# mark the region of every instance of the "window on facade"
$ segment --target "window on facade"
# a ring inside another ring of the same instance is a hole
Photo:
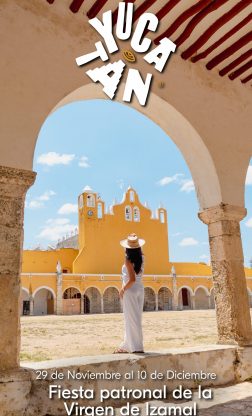
[[[102,208],[102,204],[100,203],[98,203],[97,209],[97,213],[98,219],[101,219],[103,216]]]
[[[87,207],[94,207],[95,205],[95,199],[93,194],[88,194],[87,197]]]
[[[83,195],[80,195],[79,200],[79,207],[80,209],[83,208]]]
[[[132,214],[131,207],[127,206],[126,208],[125,206],[125,220],[127,221],[131,221],[132,219]]]
[[[130,191],[130,202],[134,202],[135,198],[135,194],[134,191]]]
[[[160,221],[161,223],[165,223],[165,216],[164,211],[160,211]]]
[[[140,220],[140,211],[138,207],[134,207],[134,220],[135,222],[139,222]]]

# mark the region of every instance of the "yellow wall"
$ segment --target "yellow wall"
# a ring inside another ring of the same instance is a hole
[[[93,193],[95,204],[94,208],[87,206],[87,199],[90,194],[87,192],[82,193],[83,207],[79,197],[79,237],[80,252],[74,262],[73,269],[74,273],[120,273],[122,265],[124,261],[124,249],[120,246],[119,242],[133,232],[147,241],[142,250],[146,256],[145,269],[145,273],[150,274],[165,274],[169,273],[168,235],[167,226],[167,217],[165,209],[158,209],[158,216],[162,210],[164,214],[164,223],[161,223],[160,219],[151,219],[151,210],[143,206],[140,202],[137,194],[132,188],[127,191],[123,203],[113,206],[113,213],[109,214],[104,214],[100,220],[97,216],[97,204],[101,203],[104,211],[104,206],[103,202],[97,199],[97,195]],[[140,212],[140,221],[138,222],[125,220],[125,206],[130,206],[131,208],[138,207]],[[134,192],[135,198],[134,202],[130,202],[130,191]]]
[[[40,286],[49,286],[56,292],[56,265],[59,260],[63,269],[67,269],[68,273],[85,274],[95,274],[96,276],[72,276],[64,275],[63,282],[63,290],[69,287],[77,287],[83,294],[88,287],[98,287],[102,294],[107,287],[112,286],[120,288],[121,284],[120,276],[112,276],[112,274],[120,275],[122,265],[124,261],[124,250],[119,243],[121,239],[126,238],[129,233],[134,232],[140,237],[146,239],[146,245],[142,248],[145,255],[145,274],[158,277],[144,277],[145,286],[153,287],[156,293],[163,286],[172,289],[172,279],[168,277],[161,277],[157,275],[170,275],[172,266],[175,266],[178,288],[185,286],[191,287],[194,291],[198,286],[203,286],[210,290],[212,286],[211,267],[203,263],[169,263],[168,244],[168,232],[167,215],[165,209],[157,209],[158,219],[151,218],[151,211],[142,205],[135,191],[131,187],[126,193],[121,204],[113,205],[111,214],[105,214],[104,202],[99,199],[96,193],[89,191],[83,193],[79,198],[79,242],[80,250],[66,248],[49,251],[24,251],[23,255],[22,272],[31,274],[22,276],[22,286],[28,289],[32,294]],[[133,208],[137,206],[140,212],[140,222],[125,220],[125,206]],[[101,204],[102,218],[98,218],[97,204]],[[245,269],[246,277],[252,277],[252,269]],[[31,275],[34,273],[51,273],[50,276]],[[252,280],[247,279],[247,284],[252,292]],[[164,214],[164,223],[161,222],[160,214],[162,210]],[[134,202],[129,198],[132,191],[134,192]],[[101,280],[99,274],[110,275]],[[94,206],[87,206],[91,197]],[[201,276],[210,276],[205,278]]]
[[[67,269],[71,274],[73,262],[79,251],[71,248],[64,248],[59,250],[41,251],[26,250],[23,252],[22,271],[24,273],[56,273],[56,265],[59,260],[63,269]]]

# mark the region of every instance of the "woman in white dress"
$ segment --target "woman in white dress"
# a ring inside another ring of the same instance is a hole
[[[125,329],[124,340],[120,347],[113,352],[118,353],[144,353],[143,343],[142,322],[142,315],[144,300],[144,287],[142,282],[142,278],[144,266],[144,260],[141,248],[145,243],[144,239],[139,239],[136,234],[130,234],[127,239],[121,241],[120,243],[125,249],[125,262],[122,268],[122,287],[120,291],[120,297],[122,298]]]

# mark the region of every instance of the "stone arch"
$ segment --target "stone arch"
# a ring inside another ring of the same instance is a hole
[[[181,113],[173,106],[166,101],[162,100],[159,96],[151,91],[148,101],[148,106],[143,107],[132,101],[133,102],[129,105],[149,118],[163,129],[180,150],[191,172],[195,184],[200,207],[203,208],[216,205],[222,200],[220,186],[217,173],[209,151],[199,134],[193,126],[182,113]],[[63,106],[77,101],[99,99],[107,99],[99,86],[93,83],[89,83],[73,91],[57,103],[52,112]],[[125,85],[122,83],[116,97],[117,102],[127,105],[122,99],[122,92]]]
[[[144,305],[143,310],[146,311],[155,311],[156,309],[156,295],[154,290],[150,287],[145,287],[144,290]]]
[[[195,289],[194,294],[195,292],[195,309],[209,309],[209,292],[207,288],[203,286],[199,286]]]
[[[86,289],[84,293],[84,313],[88,313],[95,314],[101,313],[101,294],[99,290],[95,287],[90,287]],[[88,309],[88,301],[89,299],[89,312]],[[88,300],[86,300],[85,302],[85,296]],[[86,309],[85,307],[85,303],[86,301]]]
[[[66,315],[76,315],[81,313],[81,294],[80,290],[76,287],[70,286],[64,290],[63,295],[62,306],[63,304],[63,314]]]
[[[54,308],[55,296],[54,292],[51,288],[44,286],[36,289],[33,294],[34,303],[33,314],[36,315],[46,315],[53,314],[54,312]]]
[[[63,299],[77,299],[81,298],[81,294],[80,290],[77,287],[71,286],[67,288],[66,288],[63,293]]]
[[[184,286],[179,289],[178,297],[179,309],[191,309],[193,308],[192,301],[193,292],[191,288],[187,286]]]
[[[158,292],[158,310],[163,310],[161,311],[168,310],[172,310],[172,293],[169,288],[165,287],[161,287]]]
[[[121,305],[120,301],[119,292],[117,288],[115,287],[109,287],[107,288],[106,288],[103,294],[104,313],[117,313],[121,311]]]
[[[30,313],[30,297],[29,290],[25,288],[22,287],[21,289],[20,306],[20,315],[29,315]]]

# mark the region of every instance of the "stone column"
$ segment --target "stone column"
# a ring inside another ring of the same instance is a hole
[[[34,182],[36,174],[34,172],[18,169],[0,166],[0,298],[0,318],[1,326],[0,349],[0,371],[14,369],[19,367],[20,339],[20,278],[23,244],[23,229],[24,207],[25,196],[28,189]]]
[[[84,314],[84,295],[85,294],[81,295],[81,312],[79,313]]]
[[[30,296],[29,300],[30,310],[30,314],[29,312],[30,316],[32,316],[34,315],[34,300],[32,296]]]
[[[103,315],[104,311],[104,302],[103,295],[101,295],[101,312]]]
[[[62,272],[58,271],[57,274],[57,285],[56,302],[56,314],[58,315],[62,315],[63,313],[63,297],[62,280]]]
[[[172,268],[172,310],[178,310],[179,308],[178,294],[177,281],[177,277],[176,272],[174,266]]]
[[[215,297],[219,343],[225,344],[252,345],[252,337],[251,324],[244,266],[243,252],[240,231],[240,221],[246,216],[246,211],[244,208],[233,206],[226,204],[219,205],[205,210],[199,213],[199,217],[208,227],[211,258],[213,279]]]
[[[208,295],[208,309],[211,309],[211,297],[212,296]]]
[[[191,305],[192,310],[195,310],[196,309],[195,300],[195,295],[191,295],[190,293],[190,297]]]
[[[155,311],[158,311],[158,293],[155,293]]]

